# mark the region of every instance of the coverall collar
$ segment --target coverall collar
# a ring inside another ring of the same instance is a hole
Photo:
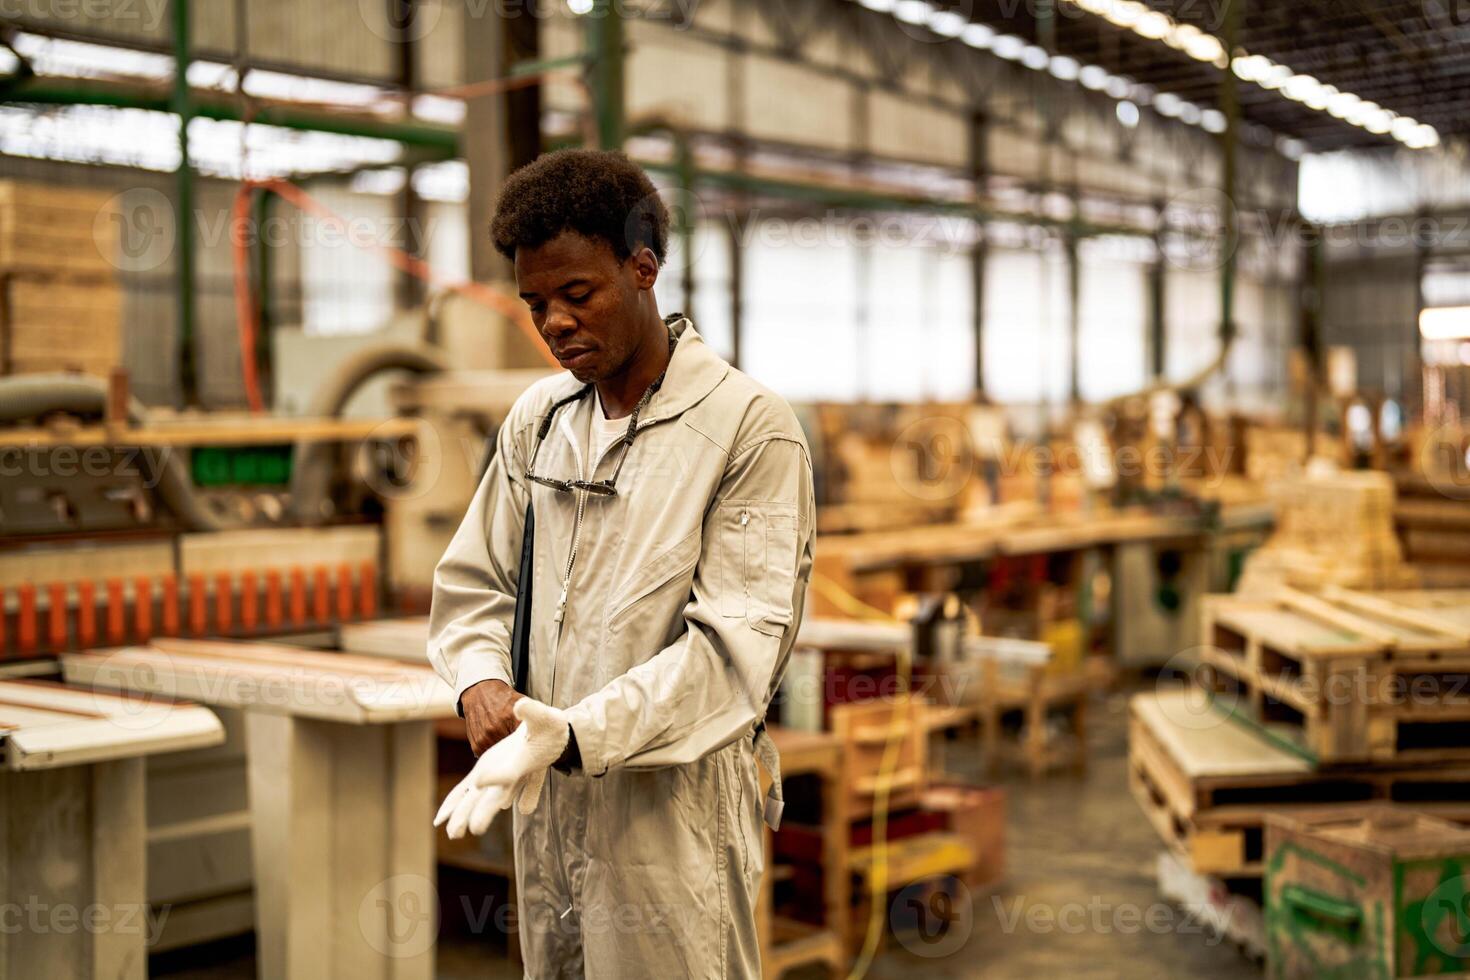
[[[639,422],[639,430],[650,424],[678,416],[701,401],[724,379],[730,368],[728,364],[704,342],[689,318],[679,313],[664,318],[678,339],[663,384],[650,400]],[[565,372],[552,394],[553,402],[572,395],[583,386],[569,372]],[[575,445],[580,442],[572,432],[580,426],[571,426],[567,431]],[[571,413],[563,413],[564,418]]]

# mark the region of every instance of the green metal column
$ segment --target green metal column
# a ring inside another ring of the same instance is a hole
[[[1166,374],[1167,360],[1166,346],[1167,342],[1166,317],[1167,263],[1164,255],[1166,210],[1160,201],[1155,207],[1156,218],[1154,234],[1155,256],[1148,272],[1149,327],[1147,375],[1150,383],[1160,382]]]
[[[694,239],[697,216],[697,204],[694,190],[695,168],[692,149],[686,134],[676,134],[676,163],[678,175],[678,203],[675,230],[681,241],[683,266],[682,270],[683,312],[696,322],[695,305]]]
[[[1226,118],[1226,126],[1221,138],[1223,159],[1222,182],[1224,236],[1220,283],[1221,303],[1220,337],[1223,350],[1233,341],[1236,330],[1233,314],[1239,233],[1236,201],[1238,133],[1240,110],[1236,76],[1233,70],[1233,60],[1244,14],[1245,0],[1225,0],[1224,46],[1232,63],[1222,73],[1220,97],[1221,110]]]
[[[197,401],[197,382],[195,358],[195,307],[194,204],[194,174],[190,160],[188,129],[193,115],[188,76],[191,54],[190,21],[190,0],[171,0],[171,9],[175,64],[171,106],[179,121],[180,161],[176,172],[175,237],[177,288],[177,338],[182,403],[189,405]]]
[[[587,22],[586,46],[589,59],[589,81],[593,100],[599,146],[604,149],[619,149],[622,145],[625,125],[624,114],[624,75],[623,26],[612,0],[595,0],[593,8],[586,16]]]

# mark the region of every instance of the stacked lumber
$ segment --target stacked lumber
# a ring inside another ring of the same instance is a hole
[[[0,182],[0,373],[76,371],[105,376],[121,362],[122,293],[116,281],[117,266],[110,251],[117,232],[110,196],[105,192],[6,181]]]
[[[1470,823],[1470,762],[1429,766],[1403,764],[1326,768],[1317,766],[1260,731],[1234,722],[1195,692],[1176,690],[1137,695],[1130,704],[1129,769],[1130,789],[1166,845],[1196,873],[1232,878],[1257,878],[1262,875],[1266,825],[1273,816],[1305,817],[1335,810],[1346,804],[1376,801],[1411,801],[1417,809],[1460,823]]]
[[[1336,585],[1351,588],[1377,589],[1410,587],[1418,582],[1405,562],[1393,524],[1395,493],[1392,478],[1380,472],[1347,472],[1282,479],[1271,487],[1276,504],[1277,530],[1247,561],[1239,590],[1256,591],[1279,585],[1308,588]]]

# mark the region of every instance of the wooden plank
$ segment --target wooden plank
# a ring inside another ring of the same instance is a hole
[[[224,729],[211,711],[198,705],[171,703],[132,703],[108,694],[68,688],[55,682],[32,680],[0,680],[0,728],[4,729],[5,766],[16,771],[65,767],[215,745],[224,741]]]
[[[54,424],[47,427],[15,427],[0,429],[0,448],[47,448],[61,446],[87,447],[93,446],[164,447],[272,445],[299,442],[356,442],[368,439],[393,439],[417,436],[422,422],[412,418],[361,419],[267,417],[257,419],[207,419],[170,421],[150,420],[144,425],[123,428],[120,432],[93,425],[72,425]]]
[[[1149,731],[1182,772],[1191,779],[1217,779],[1241,776],[1309,774],[1313,769],[1306,761],[1275,746],[1251,732],[1233,724],[1223,715],[1202,713],[1199,696],[1179,691],[1163,691],[1152,694],[1137,694],[1130,702],[1130,711],[1147,726]]]
[[[62,655],[63,667],[69,682],[98,685],[141,694],[187,697],[225,706],[353,724],[382,724],[408,720],[456,717],[453,692],[430,668],[366,658],[258,644],[233,644],[221,641],[183,641],[167,644],[167,650],[151,647],[131,647],[118,650]]]

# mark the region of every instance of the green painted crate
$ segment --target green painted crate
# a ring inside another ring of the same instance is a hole
[[[1405,808],[1379,804],[1347,807],[1300,817],[1269,816],[1267,821],[1264,890],[1268,976],[1274,980],[1349,980],[1392,980],[1399,977],[1470,977],[1470,829]]]

